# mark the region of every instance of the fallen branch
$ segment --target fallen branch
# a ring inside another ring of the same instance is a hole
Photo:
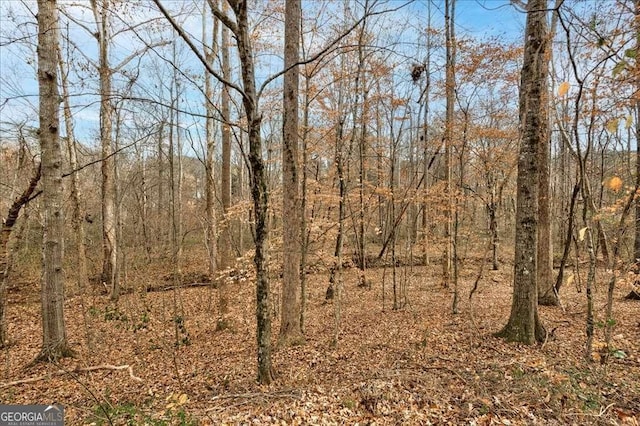
[[[178,285],[166,285],[150,287],[147,287],[146,290],[147,293],[154,292],[159,292],[175,290],[180,289],[200,287],[215,287],[217,283],[213,282],[195,282],[191,283],[187,283]]]
[[[135,381],[142,382],[142,379],[134,375],[132,367],[127,364],[118,366],[108,365],[102,365],[86,367],[77,367],[71,370],[59,370],[55,372],[36,377],[28,378],[0,384],[0,389],[18,385],[32,383],[50,378],[56,376],[63,376],[72,373],[79,373],[103,370],[126,370],[129,372],[129,376]]]

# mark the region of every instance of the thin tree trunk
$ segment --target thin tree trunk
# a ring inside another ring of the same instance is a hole
[[[215,173],[214,169],[215,151],[215,125],[214,116],[215,112],[214,103],[212,77],[206,69],[204,71],[205,88],[206,130],[206,156],[205,160],[206,180],[205,188],[206,196],[206,203],[205,207],[206,215],[206,244],[208,252],[208,272],[211,280],[215,279],[215,275],[217,271],[217,242],[215,208]],[[211,47],[205,46],[205,59],[212,68],[217,55],[217,48],[218,20],[214,18],[214,22],[211,37]],[[207,14],[203,14],[203,38],[206,37],[206,22]]]
[[[497,271],[499,268],[498,255],[499,235],[498,230],[497,211],[497,207],[495,189],[495,185],[492,185],[489,205],[487,206],[489,217],[489,226],[491,237],[492,265],[492,270]]]
[[[228,268],[232,265],[231,236],[231,224],[227,214],[231,205],[231,140],[230,113],[230,95],[229,90],[226,86],[222,88],[221,98],[222,132],[222,159],[221,182],[221,196],[225,221],[223,228],[222,226],[219,242],[220,260],[219,265],[222,270]],[[227,80],[231,80],[231,69],[229,53],[229,31],[223,24],[222,29],[221,40],[222,70],[223,78]],[[224,2],[224,9],[226,12],[226,2]],[[241,180],[238,185],[242,186]]]
[[[108,50],[109,42],[109,0],[102,0],[98,9],[97,0],[90,0],[97,28],[96,37],[98,41],[99,53],[100,105],[100,135],[102,160],[101,165],[102,225],[103,258],[102,273],[102,281],[110,290],[110,296],[112,300],[118,300],[119,287],[116,279],[117,275],[117,250],[114,166],[112,143],[112,120],[113,108],[111,102],[112,89],[111,84],[111,70],[109,64],[109,54]]]
[[[636,274],[640,274],[640,197],[637,197],[635,203],[635,221],[634,256],[635,270]],[[640,98],[636,97],[634,106],[636,111],[636,121],[635,125],[636,129],[636,175],[640,175]],[[634,5],[634,20],[636,35],[636,52],[640,51],[640,0],[635,0]],[[635,66],[636,70],[635,74],[636,78],[636,87],[640,89],[640,60],[636,55],[636,61]]]
[[[572,192],[568,213],[568,222],[566,230],[566,237],[564,243],[563,254],[561,259],[557,278],[555,282],[554,289],[555,293],[559,293],[561,287],[563,283],[564,276],[564,272],[570,251],[572,240],[574,224],[575,206],[578,194],[581,189],[579,183],[576,183]]]
[[[73,172],[78,168],[77,155],[77,144],[75,137],[69,98],[67,75],[61,53],[59,50],[58,58],[58,62],[61,78],[61,83],[63,99],[63,112],[65,123],[67,149],[69,157],[69,166],[72,171],[70,185],[70,196],[72,204],[72,217],[71,222],[76,240],[77,260],[76,289],[79,293],[79,299],[82,310],[84,328],[87,343],[91,349],[93,345],[91,321],[87,313],[85,301],[85,291],[89,282],[85,241],[85,231],[83,223],[83,212],[80,201],[81,197],[78,181],[78,172]]]
[[[83,223],[83,214],[80,201],[82,194],[80,193],[78,179],[78,172],[73,172],[70,176],[70,196],[72,203],[72,226],[76,239],[78,268],[76,278],[77,289],[82,293],[88,283],[88,273],[85,240],[85,231]],[[59,54],[58,63],[61,76],[61,82],[63,105],[63,113],[67,138],[67,149],[69,157],[69,165],[72,172],[78,168],[77,155],[77,143],[75,139],[72,116],[69,99],[67,75],[61,53]]]
[[[141,166],[141,181],[140,185],[141,197],[141,220],[143,239],[143,243],[145,250],[146,261],[151,262],[151,242],[149,236],[149,213],[148,200],[147,167],[147,159],[145,153],[145,149],[143,148],[140,153],[139,159]]]
[[[157,165],[158,193],[156,209],[156,214],[157,234],[162,246],[164,247],[166,232],[165,234],[166,224],[165,218],[163,218],[163,210],[165,206],[165,192],[164,185],[165,181],[164,174],[165,168],[163,158],[164,154],[164,150],[163,146],[165,133],[165,120],[163,118],[159,125],[157,145]]]
[[[359,162],[358,175],[358,189],[359,203],[358,226],[358,246],[360,275],[358,284],[362,287],[368,287],[368,282],[366,278],[366,252],[365,229],[365,209],[364,188],[366,177],[366,146],[367,128],[368,90],[366,86],[365,78],[364,47],[367,24],[366,17],[363,21],[358,40],[358,68],[356,78],[355,91],[358,92],[361,85],[363,89],[363,93],[362,102],[360,108],[361,115],[360,120],[360,137],[358,143],[358,158]],[[354,127],[355,125],[355,117],[358,107],[357,102],[354,106]],[[368,6],[368,1],[365,1],[365,11]]]
[[[422,245],[422,262],[426,267],[429,263],[429,255],[428,251],[429,241],[429,219],[427,202],[428,188],[428,174],[429,168],[428,151],[429,129],[428,123],[430,107],[430,86],[431,80],[430,76],[431,56],[431,1],[428,4],[428,15],[427,38],[426,46],[427,54],[425,65],[425,86],[423,94],[424,108],[422,139],[422,151],[423,156],[422,161],[422,165],[423,181],[422,186],[423,190],[422,195],[423,199],[422,206],[422,236],[423,240]]]
[[[445,146],[446,189],[447,205],[445,212],[446,217],[445,232],[446,241],[443,256],[443,286],[448,289],[451,284],[452,254],[453,244],[452,222],[453,210],[452,177],[452,156],[454,113],[455,67],[455,32],[454,30],[455,0],[445,0],[445,23],[446,45],[446,80],[445,84],[446,92]]]
[[[301,223],[302,239],[300,263],[300,288],[301,292],[300,305],[300,327],[303,335],[305,331],[305,314],[307,294],[306,283],[306,268],[310,239],[310,230],[308,224],[308,214],[307,210],[308,198],[307,192],[308,188],[308,152],[307,145],[309,130],[309,119],[310,99],[309,95],[310,89],[310,76],[305,77],[305,91],[303,121],[303,132],[301,140],[302,144],[302,167],[301,198]]]
[[[270,287],[268,271],[268,195],[264,161],[262,155],[261,125],[262,117],[258,110],[258,99],[255,83],[255,71],[251,41],[248,23],[248,7],[247,2],[243,0],[232,4],[236,19],[236,29],[235,33],[238,46],[238,52],[242,66],[242,77],[244,93],[243,98],[243,103],[248,125],[250,177],[255,220],[255,250],[254,261],[256,269],[256,298],[258,381],[263,384],[269,384],[273,379],[271,360],[271,342]]]
[[[342,311],[342,284],[343,286],[342,265],[343,261],[342,257],[344,236],[346,209],[346,193],[347,195],[346,181],[344,173],[344,152],[342,144],[343,130],[343,122],[341,121],[338,127],[336,145],[336,165],[339,184],[339,204],[338,233],[336,241],[335,253],[335,262],[332,271],[331,281],[333,285],[332,290],[334,301],[334,336],[333,340],[334,346],[338,346],[340,330]]]

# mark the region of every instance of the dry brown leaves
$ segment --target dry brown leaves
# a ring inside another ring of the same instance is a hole
[[[53,365],[29,365],[38,353],[40,341],[39,305],[32,300],[9,305],[8,322],[13,345],[0,353],[0,384],[41,376],[42,380],[0,388],[0,402],[15,404],[60,402],[66,408],[67,424],[349,424],[637,424],[640,411],[640,303],[622,300],[626,287],[616,295],[615,314],[617,322],[614,341],[619,359],[596,344],[608,362],[587,364],[584,360],[584,293],[577,293],[575,286],[563,288],[564,309],[541,307],[541,316],[552,335],[544,345],[535,347],[507,344],[491,335],[506,322],[510,305],[511,280],[508,265],[498,272],[487,271],[471,307],[467,298],[477,270],[470,264],[461,279],[461,315],[450,314],[451,293],[439,287],[439,264],[398,275],[407,283],[409,304],[401,311],[390,310],[391,274],[385,273],[386,305],[382,310],[382,268],[367,272],[373,283],[372,291],[357,288],[357,272],[347,271],[339,346],[333,347],[333,304],[323,301],[328,279],[326,274],[309,275],[309,298],[305,345],[274,350],[273,361],[278,380],[266,388],[255,383],[255,346],[254,293],[251,280],[231,283],[230,328],[215,332],[217,290],[205,287],[152,293],[141,292],[125,295],[117,306],[110,305],[105,297],[85,297],[86,321],[78,297],[66,301],[68,335],[78,356]],[[135,381],[126,370],[91,370],[86,367],[105,365],[129,365],[142,382]],[[600,321],[604,311],[605,284],[600,284],[595,298]],[[135,285],[153,285],[155,278],[147,273],[146,282]],[[273,325],[274,341],[279,326],[276,319]],[[274,280],[274,296],[278,294],[278,282]],[[599,328],[597,339],[601,343],[603,331]]]

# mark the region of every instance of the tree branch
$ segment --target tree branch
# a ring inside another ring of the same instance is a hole
[[[154,4],[158,7],[160,11],[178,34],[185,42],[203,65],[204,65],[205,69],[219,81],[229,87],[233,88],[245,98],[247,97],[244,91],[241,87],[226,79],[215,71],[195,45],[183,29],[168,12],[161,3],[160,0],[153,0]]]

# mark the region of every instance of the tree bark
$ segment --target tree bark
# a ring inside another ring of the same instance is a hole
[[[222,129],[222,147],[221,196],[225,220],[224,226],[222,226],[219,244],[220,256],[219,267],[223,269],[230,267],[233,260],[231,246],[232,224],[227,216],[231,203],[231,129],[229,121],[230,119],[230,97],[229,88],[225,86],[222,88],[221,101]],[[231,69],[229,53],[229,30],[224,26],[222,26],[221,52],[222,60],[222,74],[224,79],[231,80]]]
[[[250,34],[248,24],[248,9],[247,0],[239,0],[231,3],[237,22],[235,32],[241,65],[243,88],[243,103],[248,125],[250,178],[255,220],[255,249],[254,262],[256,269],[256,298],[258,381],[262,384],[269,384],[273,379],[271,360],[271,342],[270,287],[268,272],[268,195],[264,160],[262,156],[261,122],[262,117],[258,110],[258,98],[255,83],[255,69]]]
[[[635,228],[634,251],[634,263],[636,263],[636,273],[640,273],[640,197],[637,197],[635,201]],[[640,97],[636,96],[634,104],[636,111],[636,174],[640,176]],[[634,0],[634,20],[636,35],[636,41],[635,48],[637,53],[640,49],[640,0]],[[635,72],[636,81],[635,83],[636,87],[640,89],[640,60],[636,55]]]
[[[214,116],[215,110],[214,106],[212,77],[206,69],[204,71],[205,86],[206,132],[206,156],[205,160],[206,180],[205,190],[206,194],[206,239],[208,254],[208,270],[210,279],[214,280],[217,270],[217,244],[216,227],[215,204],[215,173],[214,169],[215,151],[215,127]],[[217,51],[218,20],[214,18],[213,28],[211,38],[212,45],[209,47],[205,45],[205,59],[212,68]],[[206,21],[203,21],[203,39],[206,35]],[[203,20],[206,20],[207,15],[203,13]]]
[[[455,47],[454,22],[455,0],[445,0],[445,22],[446,44],[446,75],[445,88],[446,92],[445,145],[446,192],[447,204],[445,211],[446,220],[445,229],[445,234],[446,242],[442,260],[443,264],[443,286],[449,289],[451,282],[453,243],[452,223],[453,209],[452,178],[452,156],[454,109],[455,71]]]
[[[547,131],[540,140],[539,151],[539,179],[538,206],[538,243],[537,254],[538,258],[537,269],[538,293],[538,304],[548,306],[557,306],[559,302],[552,275],[553,267],[551,227],[550,171],[550,137]],[[547,114],[543,110],[541,114]]]
[[[112,143],[112,133],[113,125],[112,121],[113,109],[110,98],[112,94],[111,70],[109,64],[109,55],[108,51],[109,43],[109,0],[102,0],[98,9],[97,0],[90,0],[97,28],[95,35],[98,41],[99,53],[100,105],[100,135],[102,160],[101,165],[102,229],[103,256],[102,275],[102,280],[111,292],[110,297],[113,301],[119,298],[119,287],[117,279],[116,201],[115,196],[114,165]]]
[[[422,208],[421,227],[422,225],[422,262],[425,267],[429,264],[429,255],[428,251],[429,243],[429,219],[427,203],[428,189],[428,181],[429,161],[428,156],[429,126],[430,98],[430,93],[431,79],[430,75],[431,59],[431,1],[428,4],[428,24],[426,34],[426,46],[427,54],[425,64],[425,87],[422,95],[424,104],[423,121],[422,125],[423,127],[421,136],[423,153],[422,164],[423,181],[422,186],[423,190],[422,194],[423,200],[421,208]]]
[[[83,211],[80,200],[82,197],[79,187],[77,172],[73,172],[70,176],[70,195],[72,203],[72,227],[76,238],[78,262],[78,267],[76,279],[77,290],[82,292],[88,283],[88,272],[85,241],[85,235]],[[77,157],[77,145],[74,132],[72,115],[69,98],[67,77],[60,52],[58,60],[61,77],[61,84],[63,95],[63,111],[65,122],[65,127],[67,138],[67,149],[69,157],[69,165],[72,172],[78,168]]]
[[[299,343],[302,339],[302,331],[300,325],[300,278],[299,271],[301,251],[301,229],[300,196],[298,165],[298,147],[299,143],[298,130],[298,103],[299,81],[299,66],[294,66],[299,60],[299,51],[301,8],[301,0],[286,0],[285,5],[285,29],[284,68],[289,70],[284,73],[283,120],[283,219],[283,273],[281,323],[279,335],[279,344],[284,345]]]
[[[527,4],[527,16],[525,33],[524,61],[521,73],[520,100],[519,107],[522,133],[518,163],[516,225],[515,234],[514,286],[511,311],[509,320],[505,327],[495,335],[509,340],[531,345],[546,338],[546,331],[539,319],[537,308],[537,239],[538,217],[539,165],[539,147],[548,133],[548,121],[546,112],[548,61],[548,47],[546,14],[547,0],[530,0]]]
[[[636,197],[635,202],[635,227],[633,259],[635,276],[640,275],[640,197]],[[636,129],[636,177],[640,176],[640,97],[636,94],[634,105],[636,112],[636,121],[635,125]],[[636,54],[640,49],[640,0],[634,0],[634,23],[636,35],[636,41],[635,46]],[[635,87],[640,89],[640,61],[636,55],[635,63]],[[640,299],[640,293],[633,289],[626,297],[626,299],[635,300]],[[638,282],[638,278],[636,278],[636,285]]]
[[[59,129],[58,59],[59,37],[57,4],[56,0],[38,0],[38,50],[39,114],[39,135],[41,150],[44,219],[43,240],[43,268],[41,293],[43,336],[42,347],[37,359],[52,361],[73,354],[67,343],[64,316],[64,274],[62,266],[64,247],[64,231],[62,169],[62,158]]]

